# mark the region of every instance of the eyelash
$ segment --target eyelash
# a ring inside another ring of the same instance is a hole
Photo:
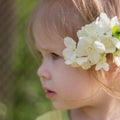
[[[61,58],[62,57],[55,53],[50,53],[51,56],[53,60],[57,60]],[[38,51],[38,54],[42,61],[43,61],[43,54],[42,56],[41,52]]]
[[[51,55],[53,60],[57,60],[61,58],[60,56],[55,53],[51,53]]]

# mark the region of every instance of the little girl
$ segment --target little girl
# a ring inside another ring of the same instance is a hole
[[[42,56],[42,63],[38,69],[37,73],[40,78],[41,82],[47,98],[50,99],[53,105],[56,110],[47,113],[36,119],[39,120],[120,120],[120,55],[120,21],[119,23],[120,15],[120,0],[42,0],[33,13],[30,19],[28,26],[28,41],[30,48],[36,48],[38,52],[40,52]],[[29,38],[34,38],[34,41],[33,41]],[[34,50],[31,52],[35,52]]]

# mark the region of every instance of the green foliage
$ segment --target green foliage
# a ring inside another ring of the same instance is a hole
[[[5,104],[1,103],[0,104],[0,117],[2,120],[5,119],[5,118],[7,114],[7,106]]]
[[[112,33],[114,37],[118,38],[120,41],[120,30],[119,26],[114,26],[112,29]]]
[[[28,20],[28,18],[31,13],[31,12],[35,6],[38,2],[38,0],[17,0],[16,3],[17,3],[16,15],[16,28],[17,26],[16,35],[16,39],[14,44],[13,55],[13,60],[12,64],[15,76],[15,93],[13,113],[14,113],[14,119],[17,120],[35,120],[36,117],[42,113],[52,108],[50,103],[45,97],[43,92],[41,88],[41,85],[39,79],[36,74],[36,73],[38,66],[29,51],[26,42],[26,27]]]

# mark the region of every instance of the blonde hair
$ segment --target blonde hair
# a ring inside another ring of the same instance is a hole
[[[62,38],[62,39],[67,36],[69,36],[73,38],[74,40],[78,41],[76,34],[76,33],[80,28],[86,24],[88,24],[95,20],[100,13],[103,12],[104,12],[111,18],[115,16],[117,16],[119,20],[120,18],[120,7],[119,9],[120,4],[120,0],[43,0],[38,5],[30,18],[28,25],[27,33],[28,41],[28,46],[34,50],[31,50],[34,55],[35,53],[34,43],[35,42],[31,40],[31,33],[33,38],[33,28],[36,22],[37,24],[37,25],[42,32],[41,34],[44,36],[46,36],[50,39],[56,39],[56,37]],[[106,77],[108,73],[102,70],[98,72],[94,71],[92,67],[91,70],[93,74],[99,82],[104,90],[110,95],[119,99],[120,99],[120,79],[118,80],[107,80],[108,83],[105,82],[107,78],[108,77]],[[118,76],[116,75],[120,74],[120,69],[117,67],[111,67],[110,71],[113,76]],[[111,59],[113,58],[109,57],[109,56],[108,54],[108,58]],[[111,66],[114,66],[112,63]],[[101,78],[102,75],[102,80]],[[104,77],[104,81],[103,79]]]

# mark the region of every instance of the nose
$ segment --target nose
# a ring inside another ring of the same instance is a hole
[[[48,68],[49,67],[43,64],[38,68],[37,73],[37,75],[44,80],[49,80],[50,78],[50,74]]]

